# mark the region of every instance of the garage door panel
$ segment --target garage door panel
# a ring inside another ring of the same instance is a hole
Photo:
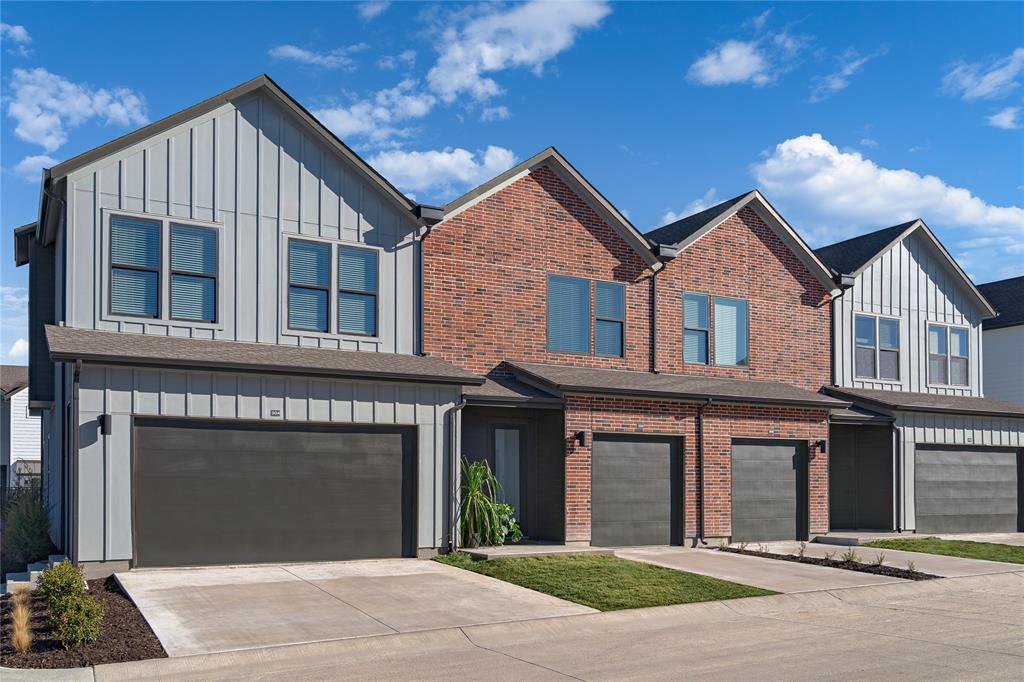
[[[731,499],[732,521],[732,539],[740,541],[764,541],[803,538],[806,524],[804,513],[805,496],[801,494],[801,486],[806,486],[803,470],[803,452],[801,443],[789,441],[734,441],[732,447],[732,494]]]
[[[915,487],[916,531],[924,533],[955,532],[982,532],[1017,531],[1019,522],[1020,488],[1017,451],[976,448],[927,447],[918,445],[915,454]]]

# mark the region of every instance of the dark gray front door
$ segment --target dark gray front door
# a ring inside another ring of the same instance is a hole
[[[136,419],[134,434],[133,489],[135,564],[141,567],[354,559],[411,556],[415,554],[415,431],[411,428],[338,427],[309,425]]]
[[[849,425],[833,425],[830,430],[829,483],[830,528],[834,530],[849,529],[893,530],[893,461],[892,430],[891,426]]]
[[[681,543],[682,495],[682,451],[679,438],[607,435],[594,435],[592,452],[592,495],[591,544],[599,546],[662,545]]]
[[[918,533],[995,532],[1013,532],[1019,530],[1020,480],[1019,456],[1017,451],[983,448],[929,447],[917,445],[915,459],[915,487],[916,529]]]
[[[734,440],[732,446],[732,540],[737,541],[763,541],[805,539],[807,535],[806,501],[807,497],[806,448],[803,442],[766,440]]]

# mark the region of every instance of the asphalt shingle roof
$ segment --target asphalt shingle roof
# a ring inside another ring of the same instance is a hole
[[[855,272],[877,255],[907,229],[917,220],[907,222],[816,249],[815,253],[819,259],[836,272],[840,274],[851,274]]]
[[[978,288],[986,298],[999,313],[997,317],[983,320],[983,329],[993,329],[1024,324],[1024,276],[978,285]]]
[[[740,195],[704,210],[648,232],[645,236],[655,244],[664,245],[674,245],[685,239],[730,209],[750,194],[750,192],[746,192]]]
[[[991,416],[1024,417],[1024,405],[976,396],[964,396],[868,389],[830,387],[826,389],[831,395],[857,402],[864,402],[868,408],[879,407],[883,409],[928,412],[956,413]]]
[[[4,395],[15,392],[28,386],[28,368],[24,366],[12,365],[0,365],[0,392]]]

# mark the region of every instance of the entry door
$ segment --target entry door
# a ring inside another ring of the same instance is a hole
[[[512,505],[518,515],[521,509],[520,500],[520,445],[522,441],[520,428],[494,428],[494,447],[495,473],[499,486],[498,497],[500,501]]]
[[[807,476],[806,443],[798,441],[770,440],[734,440],[732,446],[732,537],[734,541],[763,541],[805,539],[807,535]]]

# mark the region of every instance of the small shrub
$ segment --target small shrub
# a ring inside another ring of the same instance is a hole
[[[841,560],[845,562],[858,562],[858,557],[855,551],[851,548],[843,552],[841,556]]]
[[[824,558],[829,561],[832,561],[834,558],[836,553],[835,551],[826,552],[826,553]]]
[[[50,622],[55,636],[59,639],[66,649],[75,648],[86,642],[95,641],[99,636],[105,612],[103,605],[90,595],[77,594],[63,597],[52,607]]]
[[[916,565],[914,561],[909,561],[907,565],[907,570],[912,573],[916,573],[917,571]]]
[[[501,544],[501,522],[496,501],[498,486],[496,478],[486,461],[471,462],[464,456],[462,464],[460,514],[462,546],[491,545]]]
[[[31,627],[31,616],[28,604],[28,590],[21,589],[15,592],[12,598],[13,607],[11,613],[11,644],[18,653],[25,653],[29,648],[33,640],[33,635]]]
[[[768,547],[764,544],[759,542],[758,547],[758,552],[763,553],[767,553],[768,549]]]
[[[81,595],[85,585],[83,574],[81,569],[77,567],[65,558],[60,564],[41,573],[38,579],[38,590],[48,599],[51,609],[55,609],[58,602],[68,597]]]
[[[876,553],[875,559],[872,561],[872,565],[879,568],[883,566],[885,561],[885,553]]]
[[[515,517],[515,510],[513,506],[506,503],[500,503],[497,505],[500,522],[499,534],[503,542],[517,542],[521,540],[523,536],[522,530]]]
[[[801,541],[798,550],[797,555],[801,560],[805,557],[807,545],[806,541]]]
[[[724,550],[728,548],[729,547],[729,543],[727,539],[725,538],[721,538],[719,542],[718,550]]]
[[[748,546],[748,542],[746,541],[741,541],[739,544],[739,549],[742,551],[746,551],[746,550]]]
[[[0,550],[3,559],[0,571],[4,572],[24,569],[27,564],[47,558],[52,546],[49,537],[49,525],[46,511],[42,502],[40,487],[38,481],[32,481],[27,488],[18,491],[2,512],[3,518],[2,546]]]

